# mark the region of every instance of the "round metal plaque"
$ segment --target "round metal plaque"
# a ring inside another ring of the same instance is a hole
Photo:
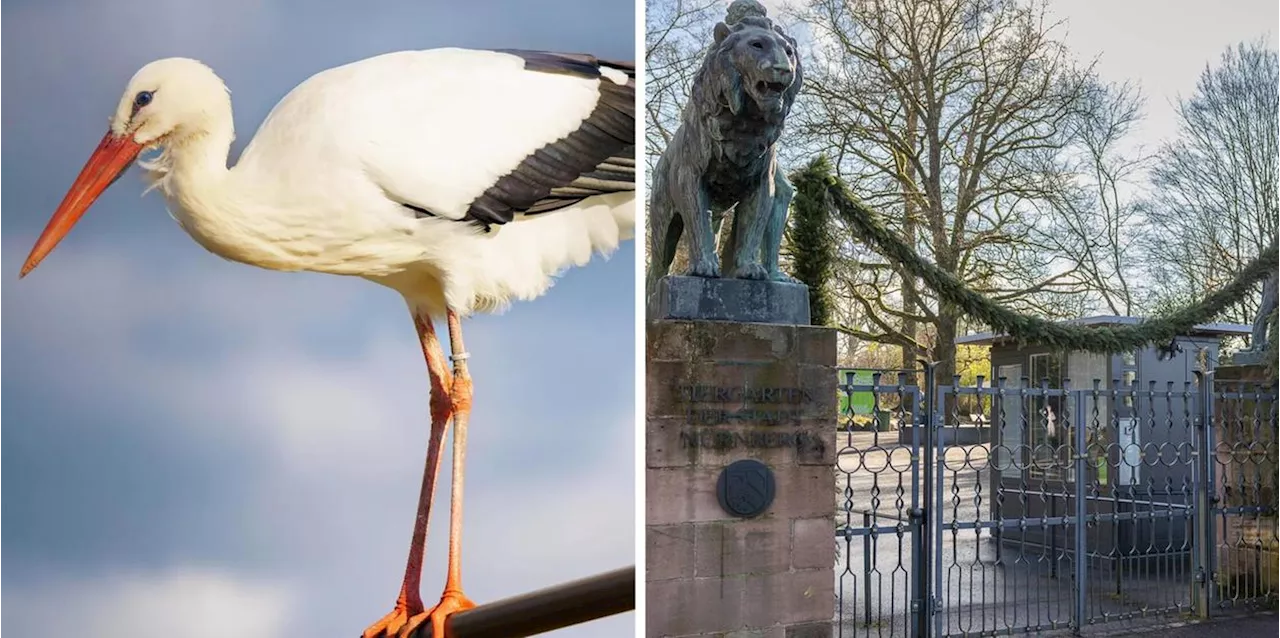
[[[751,518],[762,514],[771,504],[775,495],[775,481],[773,471],[762,462],[754,459],[744,459],[734,462],[722,470],[717,482],[717,494],[720,505],[727,513],[740,518]]]

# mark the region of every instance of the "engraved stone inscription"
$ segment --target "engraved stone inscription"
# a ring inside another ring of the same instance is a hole
[[[685,416],[691,426],[707,426],[733,424],[754,425],[778,425],[799,420],[805,416],[805,407],[815,402],[811,389],[800,387],[742,386],[724,386],[697,384],[673,385],[673,390],[677,402],[685,406]]]
[[[728,386],[693,383],[672,385],[673,398],[682,406],[688,427],[679,433],[680,447],[684,449],[701,449],[722,452],[737,449],[793,449],[802,456],[822,455],[827,447],[823,437],[817,433],[805,430],[779,430],[778,426],[797,423],[806,416],[805,407],[817,407],[813,391],[805,387],[757,385]],[[758,429],[722,429],[715,426],[765,426]]]
[[[686,431],[679,432],[680,446],[685,449],[694,448],[711,449],[717,451],[725,451],[742,448],[755,449],[795,448],[798,453],[820,453],[825,450],[825,443],[822,438],[809,431],[789,432],[781,432],[774,430],[758,430],[739,432],[704,430]]]

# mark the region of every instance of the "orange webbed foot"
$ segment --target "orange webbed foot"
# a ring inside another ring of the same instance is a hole
[[[425,622],[430,622],[432,627],[431,638],[445,638],[445,622],[450,615],[473,608],[477,605],[459,591],[451,591],[444,594],[438,604],[431,609],[410,618],[409,623],[402,628],[399,638],[406,638]]]
[[[399,636],[402,629],[408,626],[414,617],[422,614],[423,610],[422,604],[420,602],[415,605],[404,603],[398,603],[393,610],[381,619],[368,627],[362,634],[362,638],[391,638]]]

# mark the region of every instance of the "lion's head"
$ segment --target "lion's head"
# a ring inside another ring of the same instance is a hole
[[[790,108],[800,87],[802,75],[795,41],[762,16],[748,15],[731,24],[719,23],[714,28],[714,41],[705,61],[703,71],[717,101],[728,106],[734,114],[742,113],[748,99],[752,100],[760,112],[767,115],[784,115]]]

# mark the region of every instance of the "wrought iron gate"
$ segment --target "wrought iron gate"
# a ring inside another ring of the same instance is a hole
[[[838,556],[844,567],[837,569],[837,608],[842,616],[848,600],[859,601],[858,617],[867,626],[881,622],[888,635],[914,635],[918,603],[923,596],[923,553],[918,551],[919,539],[924,536],[923,502],[929,497],[920,473],[921,427],[915,427],[924,411],[921,393],[914,379],[900,372],[896,383],[881,384],[883,375],[876,373],[870,385],[843,384],[850,405],[837,450],[839,509],[836,536],[845,542]],[[853,403],[856,394],[871,393],[871,418],[864,423],[855,423]],[[861,561],[853,554],[855,540],[861,544]],[[907,444],[900,443],[901,433],[911,430]]]
[[[869,384],[844,383],[849,405],[838,433],[837,634],[841,636],[987,636],[1071,629],[1139,617],[1184,614],[1208,616],[1213,609],[1234,605],[1275,605],[1277,596],[1276,475],[1276,388],[1217,383],[1203,376],[1182,385],[1116,381],[1058,388],[1003,378],[994,385],[937,384],[930,365],[918,374],[876,375]],[[862,397],[868,416],[854,415],[855,396]]]

